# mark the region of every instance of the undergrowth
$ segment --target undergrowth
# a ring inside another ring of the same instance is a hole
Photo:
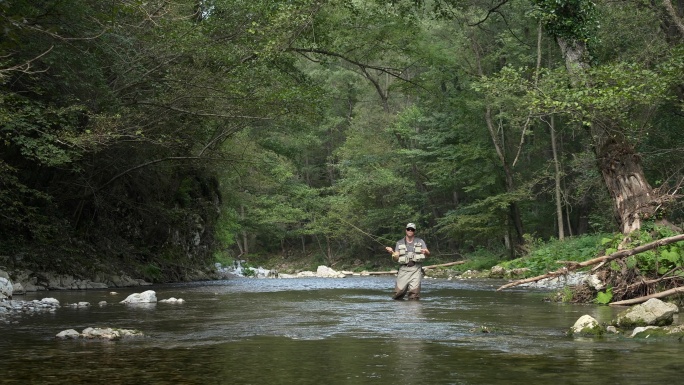
[[[520,258],[508,261],[504,261],[498,264],[506,269],[515,269],[524,268],[528,269],[526,276],[535,276],[559,269],[563,266],[559,261],[569,261],[582,262],[603,255],[607,247],[603,242],[606,238],[612,236],[604,234],[593,234],[567,238],[563,240],[554,239],[544,242],[535,238],[528,243],[529,250],[528,254]]]

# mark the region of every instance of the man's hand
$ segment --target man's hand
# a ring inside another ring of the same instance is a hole
[[[393,253],[393,249],[391,247],[387,247],[385,248],[389,253]]]

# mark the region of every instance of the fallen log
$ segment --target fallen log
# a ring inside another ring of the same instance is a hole
[[[386,275],[397,274],[398,271],[396,270],[392,270],[391,271],[387,271],[369,272],[366,274],[370,275]]]
[[[423,269],[430,269],[440,267],[444,267],[456,265],[463,264],[467,262],[466,260],[462,260],[460,261],[452,262],[448,263],[432,265],[424,266]]]
[[[680,234],[678,235],[661,239],[630,249],[623,250],[607,255],[582,262],[572,263],[567,263],[570,261],[562,261],[567,264],[567,266],[552,272],[534,277],[515,281],[501,286],[496,291],[526,283],[533,282],[546,278],[555,277],[567,274],[567,272],[595,264],[608,262],[612,260],[633,255],[656,248],[657,247],[684,240],[684,234]]]
[[[500,286],[497,290],[498,291],[511,287],[527,283],[534,282],[547,278],[551,278],[556,277],[567,274],[572,269],[564,268],[563,268],[546,274],[524,279],[514,281],[504,285]]]
[[[675,288],[645,296],[609,303],[610,306],[614,306],[629,305],[641,303],[645,302],[650,299],[655,298],[661,298],[669,296],[678,293],[684,293],[684,287],[677,287]]]
[[[446,267],[456,265],[463,264],[467,262],[466,260],[462,260],[460,261],[452,262],[441,264],[423,266],[423,269],[431,269],[439,267]],[[368,272],[368,275],[387,275],[396,274],[399,272],[396,270],[392,270],[390,271],[389,271]]]

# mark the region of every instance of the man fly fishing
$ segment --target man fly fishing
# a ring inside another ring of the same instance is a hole
[[[400,300],[408,293],[408,300],[418,300],[421,286],[421,282],[423,274],[422,266],[422,262],[430,253],[424,240],[415,236],[416,226],[414,223],[407,223],[406,228],[405,237],[396,242],[395,248],[387,246],[385,249],[391,254],[394,261],[400,263],[401,265],[398,271],[393,299]]]

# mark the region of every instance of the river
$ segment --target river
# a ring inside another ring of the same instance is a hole
[[[566,332],[582,314],[589,314],[601,322],[608,322],[621,310],[605,306],[553,303],[544,300],[548,293],[519,289],[496,292],[502,281],[482,280],[423,280],[422,301],[394,301],[390,299],[394,277],[354,277],[346,278],[257,279],[239,278],[230,280],[121,289],[80,291],[53,291],[14,297],[19,301],[55,297],[63,305],[56,312],[20,316],[12,323],[0,323],[0,384],[428,384],[674,384],[682,380],[681,356],[684,346],[676,340],[635,340],[627,337],[581,338],[567,337]],[[55,335],[66,328],[81,331],[87,327],[110,327],[141,330],[146,337],[113,341],[56,340]],[[158,303],[143,307],[118,304],[130,294],[154,289],[158,299],[183,298],[184,304]],[[66,303],[91,302],[88,308],[65,307]],[[98,307],[99,301],[108,301],[108,306]]]

